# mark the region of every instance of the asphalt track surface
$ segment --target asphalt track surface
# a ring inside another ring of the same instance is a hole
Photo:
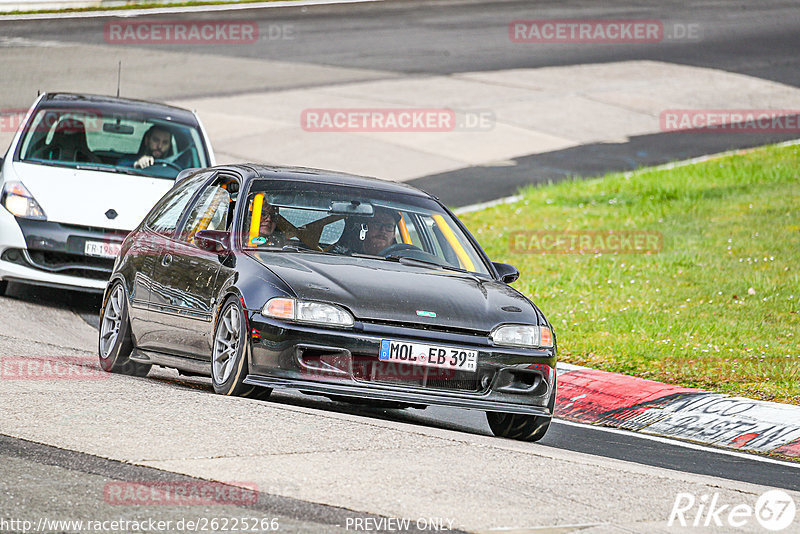
[[[107,481],[143,480],[196,483],[201,480],[147,467],[143,467],[0,435],[0,455],[4,460],[8,494],[14,495],[13,510],[18,517],[54,517],[53,511],[69,506],[81,516],[99,520],[136,517],[136,509],[126,511],[127,516],[120,516],[119,508],[97,501],[96,494]],[[800,492],[800,464],[770,461],[751,455],[722,451],[669,440],[656,440],[630,432],[605,429],[555,420],[539,447],[580,453],[689,474],[707,476]],[[140,507],[139,512],[147,511],[154,519],[174,521],[217,515],[224,517],[232,513],[257,518],[277,518],[283,529],[298,532],[339,532],[354,517],[381,520],[379,516],[354,512],[348,509],[260,492],[256,504],[232,507],[206,508],[179,506]],[[444,429],[465,435],[491,436],[482,412],[436,407],[424,409],[381,410],[355,406],[291,392],[275,392],[267,403],[277,406],[297,406],[329,413],[349,414],[366,419],[409,423],[419,428]],[[52,290],[12,284],[7,298],[16,299],[22,304],[35,303],[75,311],[92,323],[95,319],[100,297],[70,291]],[[190,391],[194,396],[214,396],[208,379],[176,377],[167,380],[157,377],[147,378],[166,392],[174,388]],[[176,421],[184,417],[176,412]]]
[[[645,59],[716,68],[800,87],[800,60],[796,53],[800,45],[797,29],[800,17],[796,2],[789,0],[766,0],[755,3],[744,0],[702,0],[646,2],[573,0],[567,3],[554,0],[525,1],[441,0],[425,1],[398,0],[382,2],[220,12],[147,16],[146,20],[249,20],[263,28],[273,24],[292,25],[295,40],[265,39],[253,46],[193,45],[191,53],[266,59],[388,71],[407,75],[422,74],[444,74]],[[613,18],[620,19],[654,19],[669,23],[699,25],[699,41],[673,39],[658,43],[584,46],[579,44],[542,44],[532,48],[509,42],[507,35],[508,22],[519,19],[572,19]],[[104,44],[103,28],[108,18],[19,21],[0,21],[2,36],[33,40]],[[217,89],[193,94],[175,94],[164,88],[163,99],[238,93],[237,84],[230,80],[215,80]],[[147,45],[169,51],[174,45]]]
[[[462,1],[396,2],[223,12],[203,16],[226,20],[252,19],[262,25],[289,24],[304,38],[290,41],[266,41],[254,47],[206,46],[193,48],[191,54],[208,55],[210,73],[216,56],[233,56],[386,71],[401,76],[411,76],[594,63],[632,59],[648,59],[721,69],[800,87],[800,10],[795,1],[778,1],[608,2],[502,1],[494,2]],[[492,169],[498,178],[491,184],[479,183],[474,168],[412,181],[457,206],[512,194],[519,185],[529,184],[534,173],[541,181],[573,175],[594,175],[726,150],[785,140],[791,136],[776,134],[742,135],[689,133],[646,135],[618,145],[591,145],[518,159],[515,167]],[[540,445],[679,471],[800,491],[797,468],[645,439],[641,436],[555,422]],[[595,46],[545,45],[532,50],[497,38],[498,30],[514,19],[610,17],[643,18],[701,25],[702,43],[668,42],[642,46],[618,45]],[[91,477],[122,478],[179,477],[168,473],[0,436],[0,454],[8,468],[6,481],[28,477],[41,483],[63,478],[64,469],[75,474],[74,487],[85,487]],[[458,410],[437,409],[382,412],[359,409],[316,398],[278,394],[270,402],[285,403],[485,435],[489,432],[481,413]],[[44,21],[0,21],[0,37],[24,39],[32,43],[52,41],[102,44],[102,18]],[[256,511],[280,516],[300,531],[337,530],[346,512],[333,507],[265,495]],[[77,311],[89,323],[95,324],[100,298],[72,292],[12,286],[9,298]],[[239,80],[220,80],[211,75],[197,81],[195,93],[174,94],[168,84],[154,85],[155,96],[164,99],[240,94]],[[35,87],[23,85],[22,89],[1,104],[8,107],[27,107]],[[25,69],[36,65],[4,65],[0,54],[3,77],[26,80]],[[148,77],[147,65],[132,66],[125,76]],[[17,504],[19,510],[37,506],[35,491]],[[54,502],[62,504],[68,492],[55,494],[37,510],[44,511]],[[171,15],[152,18],[175,20],[199,15]],[[475,184],[475,188],[462,187],[449,197],[455,183]],[[66,59],[65,70],[82,62],[83,58]],[[176,380],[175,385],[190,388],[195,382]],[[211,395],[208,385],[195,394]],[[247,90],[271,90],[270,84]],[[32,324],[31,330],[48,327]]]

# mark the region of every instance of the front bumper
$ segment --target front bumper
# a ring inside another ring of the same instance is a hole
[[[253,340],[249,374],[244,383],[265,387],[294,389],[309,394],[368,399],[415,405],[440,405],[489,411],[547,416],[553,415],[548,407],[555,383],[556,349],[518,349],[492,346],[486,336],[440,330],[425,330],[414,327],[357,322],[353,329],[342,330],[287,323],[266,318],[255,312],[250,315],[251,336]],[[380,342],[385,339],[420,343],[478,351],[477,372],[447,370],[423,366],[379,361]]]
[[[89,256],[84,253],[86,242],[121,243],[125,236],[124,232],[70,225],[53,222],[15,218],[6,212],[0,224],[0,279],[38,285],[99,291],[104,289],[113,268],[114,259]]]

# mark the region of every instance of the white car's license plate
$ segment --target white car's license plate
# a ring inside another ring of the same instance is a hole
[[[477,351],[460,349],[456,348],[388,340],[382,340],[379,355],[380,360],[450,369],[475,372],[477,368]]]
[[[85,241],[85,255],[97,257],[110,258],[116,258],[122,248],[120,243],[92,241]]]

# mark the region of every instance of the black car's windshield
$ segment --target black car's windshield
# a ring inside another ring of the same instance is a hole
[[[20,159],[25,162],[91,170],[98,170],[174,179],[182,169],[207,166],[206,152],[201,135],[197,128],[162,118],[106,110],[62,109],[45,109],[39,109],[27,124],[21,144]]]
[[[424,197],[320,183],[261,180],[254,182],[248,195],[245,216],[240,230],[244,247],[275,251],[307,250],[362,257],[373,257],[395,261],[404,260],[434,267],[463,270],[488,275],[488,270],[480,254],[450,215],[436,203]]]

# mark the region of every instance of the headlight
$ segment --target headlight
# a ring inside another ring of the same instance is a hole
[[[0,194],[0,203],[10,212],[18,217],[46,220],[46,215],[39,204],[21,182],[13,181],[5,183]]]
[[[262,310],[262,315],[292,321],[332,326],[351,327],[354,323],[354,318],[348,311],[338,306],[325,303],[299,300],[288,298],[273,298],[266,303]]]
[[[529,348],[549,348],[553,346],[553,339],[552,332],[549,327],[544,326],[522,325],[504,325],[498,327],[490,333],[490,337],[495,345]]]

